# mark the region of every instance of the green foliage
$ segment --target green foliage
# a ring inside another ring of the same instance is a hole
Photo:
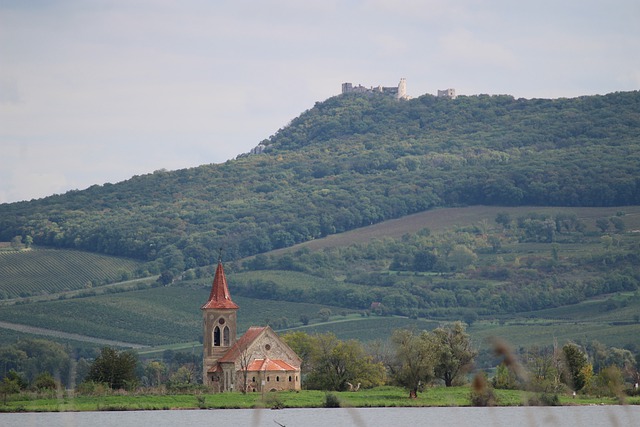
[[[623,395],[624,383],[623,374],[619,367],[612,365],[603,369],[592,379],[591,383],[592,387],[588,390],[590,394],[594,394],[599,396],[620,397]]]
[[[576,392],[580,390],[587,384],[587,379],[585,376],[585,368],[587,365],[587,358],[584,352],[575,344],[570,343],[563,346],[562,350],[565,362],[566,372],[565,383],[573,387]]]
[[[467,205],[493,205],[616,206],[640,204],[637,174],[639,163],[640,94],[636,91],[598,96],[549,100],[480,95],[444,101],[428,94],[402,103],[380,97],[337,96],[315,105],[263,143],[265,150],[261,155],[244,155],[223,164],[202,166],[170,172],[160,171],[115,184],[107,184],[27,202],[0,205],[0,239],[8,241],[17,236],[33,239],[34,244],[91,251],[149,261],[145,269],[152,274],[213,264],[221,245],[233,260],[440,206]]]
[[[385,375],[384,368],[381,363],[374,362],[371,356],[367,355],[362,344],[358,341],[352,340],[343,341],[339,340],[331,333],[311,335],[301,332],[287,333],[282,337],[285,341],[303,360],[302,366],[306,375],[304,386],[310,389],[341,391],[347,390],[349,385],[366,388],[378,386],[384,383]]]
[[[392,340],[395,350],[395,358],[389,364],[389,368],[395,381],[409,390],[411,397],[416,397],[420,389],[436,378],[444,381],[446,387],[451,387],[456,382],[463,382],[461,376],[470,370],[477,352],[472,348],[470,339],[461,321],[450,325],[439,327],[430,332],[424,331],[418,334],[408,329],[399,329],[393,332]]]
[[[318,316],[322,322],[327,322],[329,319],[331,315],[331,310],[327,308],[323,308],[318,312]]]
[[[410,330],[396,330],[391,338],[396,350],[396,355],[395,362],[397,365],[392,368],[394,379],[398,384],[408,389],[411,397],[415,398],[421,387],[425,386],[434,378],[434,368],[438,351],[437,344],[432,335],[427,332],[423,332],[418,334]]]
[[[136,354],[130,351],[125,351],[119,352],[116,350],[108,347],[104,347],[94,361],[89,371],[88,377],[89,381],[96,383],[104,383],[113,389],[130,389],[134,387],[137,381],[136,370],[136,366],[138,362]]]
[[[436,341],[437,349],[437,360],[434,369],[435,376],[443,380],[447,387],[451,387],[456,380],[460,380],[460,376],[468,372],[473,366],[473,361],[478,352],[472,347],[470,337],[466,332],[465,327],[461,322],[455,322],[454,324],[434,329],[432,333]]]
[[[341,407],[340,401],[338,397],[335,394],[331,393],[326,393],[323,405],[324,408],[337,408]]]
[[[520,388],[517,377],[514,371],[510,369],[502,362],[496,369],[495,375],[493,377],[491,381],[493,388],[498,389],[516,389]]]
[[[85,381],[81,383],[77,386],[77,391],[80,395],[89,396],[102,396],[108,394],[111,389],[108,384],[104,383],[98,383],[91,381]]]
[[[607,346],[597,340],[593,340],[584,347],[590,361],[592,361],[594,371],[599,372],[606,367],[615,366],[621,370],[628,372],[633,372],[637,366],[637,360],[633,353],[627,349],[611,346]],[[631,382],[635,382],[633,378]]]
[[[0,350],[0,354],[9,358],[1,361],[5,366],[9,365],[13,367],[24,376],[26,383],[32,383],[41,375],[46,373],[53,377],[61,379],[65,385],[69,385],[72,381],[69,377],[70,369],[70,358],[65,347],[60,344],[46,340],[40,339],[21,339],[14,344],[9,345]]]
[[[197,371],[194,364],[188,364],[179,367],[169,378],[167,382],[167,389],[178,392],[184,392],[201,388],[207,389],[199,383],[198,385]]]
[[[22,248],[22,237],[20,236],[15,236],[15,237],[11,239],[11,245],[12,249],[17,250]]]
[[[596,221],[596,225],[600,230],[600,231],[604,233],[604,232],[608,231],[610,224],[609,220],[606,218],[601,218],[597,220]]]
[[[147,363],[144,369],[145,376],[150,386],[158,386],[163,383],[166,379],[167,369],[166,365],[160,361],[152,361]]]
[[[37,375],[33,382],[30,386],[35,390],[54,390],[59,387],[59,385],[51,374],[47,372],[42,373]]]
[[[260,290],[268,289],[268,298],[307,302],[321,300],[334,305],[363,310],[370,309],[373,303],[384,308],[380,314],[396,314],[412,317],[461,318],[473,320],[474,316],[539,310],[550,307],[574,304],[592,297],[613,292],[637,290],[639,283],[637,240],[631,235],[617,237],[608,247],[603,250],[599,235],[584,230],[576,214],[566,210],[555,213],[541,210],[520,215],[508,230],[491,228],[486,221],[433,233],[408,233],[398,238],[378,238],[369,242],[315,251],[303,249],[287,253],[287,262],[306,274],[290,272],[290,280],[276,276],[275,270],[281,267],[281,255],[261,256],[260,271],[243,273],[243,277],[262,277],[239,287],[243,295],[261,295]],[[441,274],[424,274],[427,269]],[[252,268],[254,264],[250,262],[245,266]],[[594,221],[588,227],[595,228]]]
[[[202,395],[196,395],[197,405],[199,409],[205,409],[207,408],[206,403],[206,397]]]
[[[3,398],[3,402],[6,406],[7,400],[9,395],[16,394],[20,392],[20,386],[17,380],[13,380],[8,377],[4,377],[0,383],[0,394]]]
[[[16,372],[16,371],[12,369],[7,372],[7,373],[4,378],[5,380],[10,381],[18,385],[19,389],[22,390],[26,389],[28,386],[28,382],[24,375],[21,373]]]
[[[554,393],[540,393],[542,394],[532,396],[529,398],[528,403],[529,406],[561,406],[560,400],[558,394]]]

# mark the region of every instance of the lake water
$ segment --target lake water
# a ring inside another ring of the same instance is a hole
[[[0,427],[28,427],[32,426],[63,427],[138,427],[143,426],[166,427],[192,426],[273,427],[281,426],[294,427],[355,426],[359,427],[396,426],[497,427],[579,426],[592,427],[618,426],[627,427],[640,425],[640,406],[582,406],[578,407],[508,407],[486,408],[374,408],[339,409],[227,410],[196,410],[96,412],[37,413],[0,414]]]

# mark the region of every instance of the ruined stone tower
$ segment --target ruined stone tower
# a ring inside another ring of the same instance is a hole
[[[398,87],[397,99],[405,99],[407,98],[406,79],[407,78],[401,78]]]

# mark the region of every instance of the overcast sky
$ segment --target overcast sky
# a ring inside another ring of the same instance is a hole
[[[373,86],[395,86],[405,76],[409,95],[414,97],[452,87],[460,94],[506,94],[527,98],[571,97],[640,89],[640,0],[603,0],[501,0],[351,0],[230,0],[0,0],[0,203],[38,198],[107,182],[113,183],[163,168],[171,170],[223,162],[249,150],[317,102],[339,94],[343,82]]]

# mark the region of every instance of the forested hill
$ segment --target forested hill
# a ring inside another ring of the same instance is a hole
[[[640,204],[640,92],[627,92],[570,99],[515,99],[509,96],[461,96],[452,101],[427,95],[406,102],[383,96],[338,96],[317,104],[261,144],[266,148],[262,154],[242,155],[231,161],[170,172],[160,171],[115,184],[105,184],[33,201],[0,205],[0,240],[8,241],[17,235],[32,237],[35,244],[75,248],[148,260],[152,270],[179,269],[212,263],[223,245],[228,259],[246,256],[440,206],[484,204],[503,205],[606,206]]]

